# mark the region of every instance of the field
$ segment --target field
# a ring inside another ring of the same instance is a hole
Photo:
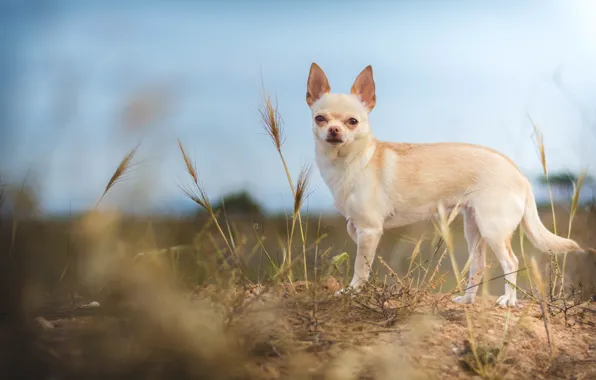
[[[310,215],[301,210],[308,188],[309,168],[305,168],[294,183],[286,167],[274,108],[268,102],[262,117],[286,172],[293,197],[292,211],[282,217],[232,213],[213,205],[200,185],[195,169],[180,142],[181,164],[187,167],[191,186],[182,188],[201,210],[193,217],[177,218],[132,216],[99,207],[83,214],[60,219],[32,216],[22,202],[14,202],[0,222],[2,296],[0,303],[4,317],[0,332],[1,372],[6,378],[87,379],[303,379],[449,379],[453,378],[516,379],[596,379],[595,284],[596,211],[578,205],[575,196],[570,205],[540,209],[543,224],[565,237],[571,227],[571,235],[588,252],[558,257],[536,252],[520,231],[512,246],[520,259],[519,294],[522,307],[509,310],[498,308],[494,304],[504,285],[500,267],[489,253],[479,300],[473,305],[454,305],[450,299],[466,286],[467,256],[460,218],[442,215],[437,219],[385,233],[379,249],[372,280],[360,294],[337,297],[333,294],[350,280],[355,246],[346,233],[345,222],[336,215]],[[121,162],[104,193],[111,191],[133,162],[134,150]]]
[[[446,249],[433,249],[433,229],[427,223],[392,232],[384,237],[380,255],[390,268],[377,261],[374,285],[355,297],[335,298],[333,293],[347,277],[355,246],[348,237],[341,219],[329,217],[304,221],[306,231],[319,231],[320,241],[312,237],[307,244],[307,274],[312,281],[304,282],[299,261],[294,267],[294,282],[269,263],[265,253],[276,256],[283,250],[276,241],[267,241],[254,232],[254,222],[241,218],[230,221],[242,265],[225,252],[223,238],[217,239],[217,228],[207,220],[152,220],[124,219],[115,214],[100,213],[65,221],[24,221],[18,226],[13,245],[13,260],[24,268],[22,329],[5,329],[2,334],[5,360],[2,365],[21,371],[52,373],[58,378],[262,378],[475,378],[589,378],[596,375],[595,309],[589,301],[593,294],[594,256],[570,256],[567,266],[573,286],[583,282],[583,290],[565,300],[569,311],[562,312],[563,303],[555,300],[545,316],[538,301],[520,293],[523,307],[509,311],[494,307],[495,296],[502,291],[503,279],[488,281],[481,289],[482,301],[466,308],[449,302],[456,282],[448,257],[438,258]],[[462,268],[467,258],[457,218],[454,227],[456,261]],[[285,225],[278,220],[259,222],[264,233],[285,233]],[[429,236],[410,265],[415,242],[405,236]],[[533,252],[529,245],[524,250],[527,256],[536,256],[541,268],[548,268],[548,255]],[[578,226],[593,225],[595,213],[582,212],[577,214]],[[151,245],[180,247],[163,252],[142,250]],[[531,277],[520,273],[522,288],[529,292]],[[492,263],[489,278],[501,275],[499,266]],[[332,261],[346,251],[351,259],[338,263]],[[101,303],[97,308],[87,306],[92,300]],[[588,229],[582,238],[590,239]],[[11,232],[4,227],[4,238]],[[473,342],[476,357],[468,342]],[[545,210],[544,221],[551,211]],[[136,256],[129,252],[144,252]]]

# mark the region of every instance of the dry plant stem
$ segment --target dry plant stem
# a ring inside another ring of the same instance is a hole
[[[199,183],[197,171],[194,164],[192,163],[183,146],[179,138],[178,140],[178,145],[180,150],[188,172],[192,180],[195,190],[190,189],[185,187],[181,187],[181,190],[193,201],[207,211],[209,216],[213,222],[219,234],[222,238],[228,250],[232,254],[237,265],[240,266],[240,261],[232,239],[232,236],[228,237],[217,219],[216,213],[211,204],[203,187]],[[248,279],[243,274],[243,275],[247,281]]]
[[[302,201],[300,198],[299,187],[295,187],[286,161],[281,150],[282,140],[281,119],[277,110],[273,105],[269,96],[264,95],[265,99],[265,107],[261,111],[261,117],[268,134],[271,138],[277,151],[285,171],[286,177],[291,189],[295,204],[301,205]],[[299,207],[294,207],[294,212],[292,218],[292,224],[290,233],[290,237],[287,243],[287,254],[291,263],[292,259],[292,245],[296,221],[298,221],[302,241],[304,265],[304,273],[307,289],[308,287],[308,278],[306,264],[306,251],[305,247],[306,241],[306,237],[304,231]],[[306,170],[306,174],[303,181],[306,183],[308,174],[308,170]],[[290,283],[291,281],[291,271],[290,273]],[[301,177],[299,177],[299,183]]]
[[[122,178],[129,170],[132,165],[132,161],[140,145],[140,143],[126,155],[119,164],[105,188],[104,191],[94,206],[95,211],[105,196]],[[71,257],[70,253],[67,257],[67,261],[64,269],[62,272],[57,286],[61,283],[67,272],[69,267],[69,262],[72,258],[76,263],[72,266],[76,266],[77,257],[74,253]],[[74,279],[75,287],[78,287],[78,280],[76,271],[75,270]],[[71,299],[74,307],[75,302],[73,293],[71,293]],[[13,238],[16,231],[16,225],[14,225]],[[70,233],[69,235],[69,242],[70,240]]]
[[[441,267],[441,264],[445,258],[445,257],[447,254],[447,250],[445,249],[439,258],[437,262],[437,264],[434,271],[432,272],[431,276],[428,281],[428,283],[433,283],[435,276],[438,274]],[[422,282],[423,284],[426,277],[426,272],[425,275],[422,280]]]
[[[310,172],[313,166],[306,166],[301,169],[297,182],[296,189],[294,197],[294,214],[298,215],[301,235],[302,239],[303,267],[304,273],[304,277],[307,290],[308,288],[308,274],[307,270],[306,249],[306,244],[307,230],[303,228],[303,224],[301,218],[300,210],[304,201],[306,194],[306,190],[308,187],[308,183],[310,176]],[[307,223],[306,228],[309,227]]]
[[[520,244],[520,248],[525,267],[528,268],[528,264],[524,248],[524,235],[523,228],[519,228]],[[534,286],[531,274],[527,272],[527,277],[530,284],[530,293],[531,295],[534,288]]]
[[[279,268],[269,253],[264,245],[264,236],[259,236],[255,229],[255,234],[257,241],[257,243],[265,254],[271,266],[272,266],[276,273],[279,271]]]
[[[584,170],[578,179],[577,183],[574,183],[574,191],[573,193],[571,210],[569,219],[568,230],[567,238],[570,238],[572,228],[572,224],[578,207],[580,192],[588,170]],[[568,252],[564,252],[562,268],[561,286],[559,290],[559,298],[563,296],[565,275],[567,256]]]
[[[407,274],[403,279],[411,278],[407,285],[405,283],[391,268],[383,259],[381,256],[378,256],[379,261],[387,270],[392,278],[394,278],[399,285],[400,285],[402,290],[406,290],[408,294],[412,284],[411,275]],[[418,303],[421,297],[425,294],[427,294],[427,290],[433,286],[432,282],[429,282],[426,288],[424,289],[417,288],[417,290],[414,294],[412,299],[408,300],[408,303],[404,305],[408,309],[412,310]],[[386,288],[387,279],[385,279],[383,288]],[[382,310],[384,307],[384,302],[380,304]]]
[[[557,235],[557,227],[554,203],[549,178],[549,173],[547,167],[544,143],[543,135],[530,116],[528,117],[533,127],[536,138],[536,143],[539,149],[540,159],[544,174],[550,201],[553,223],[553,233]],[[560,282],[558,280],[561,276],[558,260],[558,257],[552,251],[550,254],[550,261],[551,265],[549,285],[549,294],[551,299],[555,298],[556,285]],[[554,272],[554,278],[551,277]]]
[[[438,208],[439,220],[439,224],[438,228],[442,237],[446,244],[447,250],[450,257],[454,274],[456,278],[458,292],[462,293],[462,284],[463,280],[455,259],[452,235],[449,227],[451,222],[455,219],[455,215],[457,215],[459,202],[453,210],[449,217],[447,217],[443,204],[439,203]],[[478,368],[482,368],[482,363],[478,354],[478,350],[474,338],[474,334],[473,327],[468,309],[464,307],[464,312],[468,329],[470,346]]]
[[[118,166],[116,170],[108,182],[104,191],[98,200],[95,205],[95,210],[99,204],[107,193],[130,168],[132,160],[140,144],[138,144],[134,149],[125,156]]]
[[[304,259],[306,258],[306,253],[304,248],[306,239],[303,227],[300,210],[295,209],[292,218],[292,225],[291,230],[290,237],[288,241],[288,249],[289,261],[293,260],[292,259],[292,245],[296,223],[297,220],[300,231],[302,241],[303,249],[303,253]],[[283,155],[279,148],[278,153],[284,167],[285,172],[290,186],[292,191],[292,194],[295,201],[297,198],[297,193],[292,180],[287,164]],[[306,269],[306,260],[304,261],[304,269],[305,281],[308,281]],[[308,289],[308,282],[305,283]]]
[[[196,169],[186,153],[180,140],[178,138],[178,144],[188,172],[191,177],[196,188],[197,192],[193,192],[192,190],[186,188],[182,188],[188,197],[200,206],[207,211],[222,238],[223,238],[226,245],[230,252],[234,253],[234,250],[222,228],[210,203],[206,193],[199,183]]]
[[[412,271],[412,266],[415,259],[419,254],[420,252],[420,246],[422,242],[422,239],[419,239],[417,242],[413,252],[411,256],[409,265],[407,273],[410,273],[411,269]]]
[[[314,281],[317,282],[319,281],[317,268],[318,262],[319,241],[318,237],[315,243],[314,260]],[[321,236],[320,232],[321,224],[321,215],[319,215],[317,226],[317,237]]]
[[[555,212],[552,193],[547,168],[545,151],[543,135],[536,124],[532,120],[528,115],[528,117],[533,127],[536,137],[536,142],[538,146],[540,155],[541,164],[547,185],[551,206],[551,210],[553,219],[553,224],[554,234],[557,234]]]
[[[432,261],[434,259],[443,243],[444,239],[440,236],[438,241],[436,245],[432,256],[430,260]],[[432,281],[432,279],[435,275],[438,270],[443,259],[446,254],[446,250],[444,250],[439,259],[437,263],[437,266],[435,270],[431,276],[431,279],[428,281]],[[424,283],[428,274],[428,270],[424,275],[421,282]]]
[[[383,259],[381,255],[377,256],[377,257],[379,261],[389,272],[392,278],[393,277],[403,289],[404,288],[407,286],[405,284],[400,278],[391,268]]]
[[[450,257],[452,268],[456,278],[458,291],[462,292],[462,279],[461,274],[458,268],[457,262],[455,258],[454,251],[454,246],[452,237],[451,232],[449,227],[450,223],[450,218],[446,217],[444,206],[440,203],[438,207],[439,221],[438,226],[436,226],[444,241]]]
[[[550,321],[549,319],[549,315],[546,309],[547,296],[546,291],[542,277],[539,270],[534,257],[531,260],[531,272],[537,286],[540,297],[539,299],[539,303],[541,310],[542,316],[549,345],[550,351],[550,360],[554,359],[555,353],[555,345],[552,339],[549,326]]]
[[[464,288],[463,291],[465,291],[471,289],[498,279],[503,278],[510,274],[517,273],[518,273],[527,269],[528,268],[521,268],[516,271],[504,273],[504,274],[492,277],[488,280],[484,280],[475,285]],[[519,290],[523,293],[527,295],[528,293],[520,288],[516,285],[513,285],[512,283],[505,279],[505,282],[513,286]],[[451,294],[455,294],[460,290],[456,289],[454,290],[453,290]]]

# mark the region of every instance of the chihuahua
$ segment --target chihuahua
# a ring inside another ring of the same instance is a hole
[[[584,252],[575,241],[557,236],[549,231],[540,220],[530,182],[508,157],[487,147],[463,143],[434,143],[418,144],[383,142],[373,136],[368,118],[376,103],[375,85],[372,68],[368,66],[357,76],[349,94],[331,93],[326,75],[316,63],[312,63],[307,83],[306,101],[312,111],[312,129],[315,141],[316,163],[323,179],[333,195],[335,206],[347,221],[347,232],[357,245],[354,274],[349,287],[340,290],[337,294],[358,290],[368,280],[378,244],[385,229],[399,227],[430,218],[438,212],[440,205],[446,210],[460,210],[464,218],[464,231],[470,257],[468,286],[464,294],[454,298],[454,302],[464,304],[473,303],[483,275],[487,246],[494,252],[505,274],[505,293],[496,300],[500,307],[515,306],[517,301],[516,283],[518,261],[511,248],[512,235],[521,222],[531,243],[540,251],[559,253],[573,251]]]

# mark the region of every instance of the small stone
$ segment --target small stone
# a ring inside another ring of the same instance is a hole
[[[98,308],[100,307],[100,303],[96,301],[92,301],[85,305],[81,306],[83,308]]]
[[[326,289],[333,292],[339,291],[341,288],[341,284],[335,278],[331,276],[326,280],[325,285]]]
[[[40,316],[35,318],[35,321],[39,324],[42,329],[46,330],[53,329],[54,327],[54,326],[51,322]]]

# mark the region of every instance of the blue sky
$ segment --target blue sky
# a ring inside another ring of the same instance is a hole
[[[0,171],[11,180],[19,181],[28,170],[33,170],[46,212],[92,207],[122,157],[139,142],[140,134],[125,128],[122,115],[124,105],[139,94],[154,91],[164,96],[158,116],[147,128],[138,152],[136,170],[107,197],[105,202],[140,210],[146,207],[168,208],[188,205],[177,185],[187,182],[175,139],[179,136],[196,162],[203,183],[212,199],[233,190],[247,189],[271,211],[291,206],[290,192],[275,150],[261,128],[258,111],[262,84],[277,100],[283,119],[286,138],[284,153],[295,177],[302,165],[315,163],[308,107],[305,102],[305,84],[311,62],[316,61],[327,73],[333,91],[348,91],[356,75],[367,65],[372,64],[377,84],[377,105],[371,116],[372,128],[379,139],[413,142],[462,141],[490,146],[512,157],[531,178],[541,173],[528,113],[543,131],[550,170],[579,171],[586,168],[596,175],[596,70],[596,2],[586,1],[473,2],[468,1],[268,2],[191,2],[175,1],[119,2],[58,2],[42,9],[23,5],[3,5],[1,38],[4,72],[0,78],[3,122]],[[315,168],[308,206],[313,209],[332,209],[332,198]]]

